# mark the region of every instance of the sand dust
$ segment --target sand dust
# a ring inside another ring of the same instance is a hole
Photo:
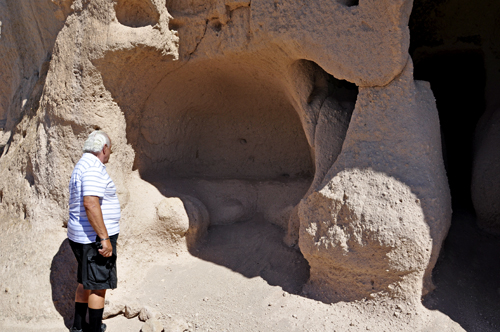
[[[423,303],[429,309],[413,310],[388,303],[360,302],[327,304],[306,297],[301,291],[301,286],[308,278],[308,266],[300,252],[281,244],[282,230],[260,218],[225,226],[211,226],[208,235],[193,254],[183,254],[167,258],[168,264],[156,265],[149,270],[143,282],[132,289],[132,284],[119,284],[119,288],[108,295],[108,299],[113,302],[137,303],[152,307],[160,313],[160,320],[166,326],[183,327],[190,331],[348,331],[461,331],[459,324],[468,331],[498,331],[500,326],[500,300],[498,275],[500,275],[500,239],[481,233],[474,224],[474,216],[467,212],[455,213],[454,222],[434,274],[434,278],[437,288]],[[0,331],[67,331],[61,318],[60,322],[30,323],[2,323]],[[144,323],[137,318],[128,319],[121,315],[105,320],[109,332],[139,332]]]

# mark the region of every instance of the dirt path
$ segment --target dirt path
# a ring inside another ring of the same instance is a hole
[[[173,258],[169,264],[155,266],[147,273],[146,282],[135,292],[136,297],[126,299],[151,306],[161,313],[163,325],[177,327],[185,326],[189,331],[236,331],[240,332],[271,331],[461,331],[460,327],[438,311],[431,312],[422,308],[413,309],[399,308],[391,303],[375,304],[368,301],[363,302],[327,304],[300,296],[301,287],[308,277],[308,265],[300,253],[282,244],[283,231],[261,219],[257,219],[227,226],[211,226],[208,237],[195,253],[197,257],[187,254]],[[140,325],[137,319],[127,320],[121,316],[107,320],[111,331],[137,332]]]
[[[453,222],[439,259],[433,274],[436,290],[425,299],[424,305],[431,310],[438,310],[446,314],[468,331],[489,332],[500,331],[500,238],[483,232],[476,226],[474,213],[468,211],[455,211],[453,218]]]
[[[308,277],[308,265],[300,253],[282,244],[283,233],[281,229],[257,218],[250,221],[224,226],[211,227],[208,236],[193,255],[187,253],[165,258],[162,263],[151,267],[138,284],[122,282],[118,289],[110,292],[108,298],[113,303],[135,304],[152,307],[161,314],[160,321],[172,331],[206,332],[211,331],[223,332],[294,331],[298,332],[343,331],[423,331],[427,332],[464,331],[461,327],[439,311],[450,315],[464,326],[472,326],[468,331],[498,331],[497,325],[489,325],[481,321],[480,314],[486,312],[482,296],[488,295],[492,302],[498,294],[484,285],[484,290],[457,294],[458,288],[464,281],[467,289],[473,289],[473,279],[484,264],[485,260],[477,260],[478,267],[467,272],[456,257],[468,257],[459,252],[454,256],[446,251],[455,252],[454,246],[461,245],[460,236],[464,232],[458,229],[458,234],[451,233],[436,275],[438,289],[425,303],[432,311],[423,307],[413,308],[388,302],[378,303],[367,301],[327,304],[307,298],[300,293],[301,287]],[[26,332],[31,331],[66,331],[62,319],[58,322],[0,325],[0,331]],[[109,332],[139,332],[143,324],[138,318],[127,319],[122,315],[105,320]],[[464,297],[473,296],[463,311],[455,311]],[[452,278],[463,273],[463,278]]]

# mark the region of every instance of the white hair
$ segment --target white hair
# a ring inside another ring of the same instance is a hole
[[[105,132],[100,130],[96,130],[90,134],[88,138],[85,142],[83,148],[83,152],[97,153],[101,151],[104,147],[106,145],[111,146],[110,144],[110,140],[108,136]]]

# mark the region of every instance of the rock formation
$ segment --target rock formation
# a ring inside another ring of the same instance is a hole
[[[452,194],[454,210],[473,208],[477,216],[479,226],[491,233],[500,233],[500,206],[497,199],[500,186],[499,152],[497,147],[500,138],[497,130],[499,115],[500,103],[498,91],[500,86],[500,42],[498,37],[500,8],[498,1],[486,0],[474,4],[464,0],[455,0],[440,2],[425,0],[414,1],[414,6],[410,26],[412,30],[412,45],[410,49],[415,65],[415,77],[430,81],[435,95],[440,116],[446,167]]]
[[[442,159],[438,117],[432,92],[426,82],[414,81],[412,61],[408,54],[411,0],[268,1],[196,0],[112,0],[36,1],[0,1],[2,27],[1,46],[0,119],[4,119],[0,187],[1,243],[12,243],[0,253],[2,266],[0,310],[9,318],[30,319],[40,293],[50,293],[59,313],[66,312],[72,300],[66,296],[74,285],[65,283],[72,271],[62,271],[62,265],[73,260],[61,228],[67,219],[68,179],[87,135],[96,128],[105,130],[112,138],[114,153],[107,169],[117,186],[123,211],[120,247],[129,260],[146,263],[172,252],[191,249],[211,225],[247,220],[258,213],[287,231],[286,243],[298,245],[311,267],[311,278],[305,289],[309,296],[327,302],[348,301],[366,298],[396,298],[415,303],[432,288],[431,273],[451,221],[450,196]],[[25,285],[22,280],[27,272],[37,280],[46,279],[51,266],[51,286]],[[123,268],[123,279],[136,277],[130,266]],[[47,305],[47,318],[55,314]]]

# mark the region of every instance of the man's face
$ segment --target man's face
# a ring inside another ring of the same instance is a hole
[[[103,151],[104,155],[104,159],[103,163],[106,164],[109,160],[110,156],[112,153],[112,146],[111,141],[109,147],[106,143],[104,150]]]

